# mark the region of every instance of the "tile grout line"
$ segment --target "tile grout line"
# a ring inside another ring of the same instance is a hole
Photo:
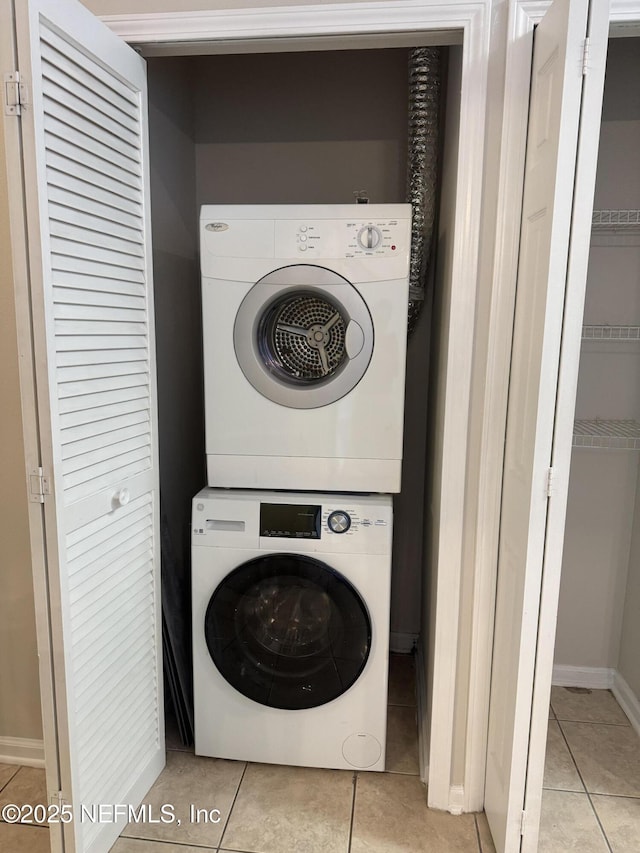
[[[614,728],[632,728],[630,723],[618,723],[596,720],[583,720],[565,719],[556,717],[556,722],[574,723],[582,725],[587,725],[596,726],[594,725],[606,726]]]
[[[15,766],[16,768],[15,772],[11,775],[4,785],[0,787],[0,792],[4,790],[9,783],[14,779],[18,772],[22,769],[22,765],[4,765],[7,766]]]
[[[353,787],[351,811],[349,830],[347,853],[350,853],[351,849],[353,830],[355,811],[356,792],[357,788],[358,778],[358,772],[356,771],[353,775]]]
[[[249,762],[245,762],[245,766],[242,773],[230,807],[228,816],[222,831],[219,842],[215,850],[218,851],[223,847],[224,836],[228,827],[232,812],[236,802],[240,789],[242,783],[248,767]]]
[[[577,760],[574,756],[567,738],[563,729],[559,721],[558,724],[561,734],[566,745],[581,782],[598,825],[601,831],[607,847],[610,853],[614,853],[606,833],[596,809],[595,808],[593,801],[582,774],[578,766]],[[568,723],[572,721],[564,721]]]
[[[481,839],[479,826],[478,821],[477,814],[474,813],[474,822],[476,831],[476,835],[478,847],[478,853],[483,853],[482,843]]]

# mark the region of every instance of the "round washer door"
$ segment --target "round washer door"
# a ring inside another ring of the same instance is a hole
[[[206,611],[204,629],[207,646],[213,662],[226,681],[245,696],[263,705],[275,708],[297,710],[320,706],[342,695],[355,683],[365,666],[371,647],[371,623],[365,603],[347,579],[317,559],[297,554],[269,554],[244,563],[225,578],[212,595]]]
[[[257,391],[272,401],[291,408],[317,408],[333,403],[350,392],[366,373],[373,352],[374,332],[371,316],[364,300],[356,288],[341,276],[322,267],[311,265],[293,265],[268,273],[253,286],[240,305],[234,327],[234,347],[238,362],[246,378]]]

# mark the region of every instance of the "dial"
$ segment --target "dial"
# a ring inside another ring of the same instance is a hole
[[[348,531],[351,525],[351,517],[344,511],[338,510],[330,513],[327,520],[328,527],[333,532],[338,534],[345,533]]]
[[[362,248],[370,250],[378,247],[382,240],[382,235],[380,231],[377,227],[368,224],[359,231],[357,239],[359,244]]]

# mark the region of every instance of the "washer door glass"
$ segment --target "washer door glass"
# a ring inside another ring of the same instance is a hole
[[[256,283],[240,305],[234,328],[234,346],[238,362],[245,376],[255,389],[272,401],[293,408],[316,408],[335,402],[354,388],[365,374],[373,353],[374,333],[370,312],[360,294],[346,279],[327,269],[312,265],[294,265],[271,272]]]
[[[207,646],[214,663],[227,682],[248,698],[270,707],[295,710],[320,706],[340,696],[356,681],[365,666],[371,647],[371,624],[365,604],[354,588],[343,576],[320,561],[303,555],[271,554],[247,562],[228,575],[213,593],[206,612],[204,629]]]

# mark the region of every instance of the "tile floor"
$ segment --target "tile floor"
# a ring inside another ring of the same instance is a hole
[[[610,691],[552,687],[545,771],[539,853],[552,853],[579,850],[583,853],[638,853],[640,849],[640,740]]]
[[[168,732],[167,766],[146,799],[157,810],[162,803],[174,803],[177,814],[186,813],[191,802],[199,808],[220,810],[220,822],[130,825],[112,848],[112,853],[204,853],[208,851],[254,853],[496,853],[484,815],[454,816],[426,809],[426,790],[419,780],[413,660],[404,656],[392,656],[389,696],[387,770],[384,774],[285,767],[196,757]],[[640,741],[609,691],[585,691],[553,687],[552,694],[539,852],[624,853],[640,851]],[[45,802],[44,771],[0,764],[0,806],[8,802]],[[0,853],[48,853],[48,834],[46,828],[0,824]]]

